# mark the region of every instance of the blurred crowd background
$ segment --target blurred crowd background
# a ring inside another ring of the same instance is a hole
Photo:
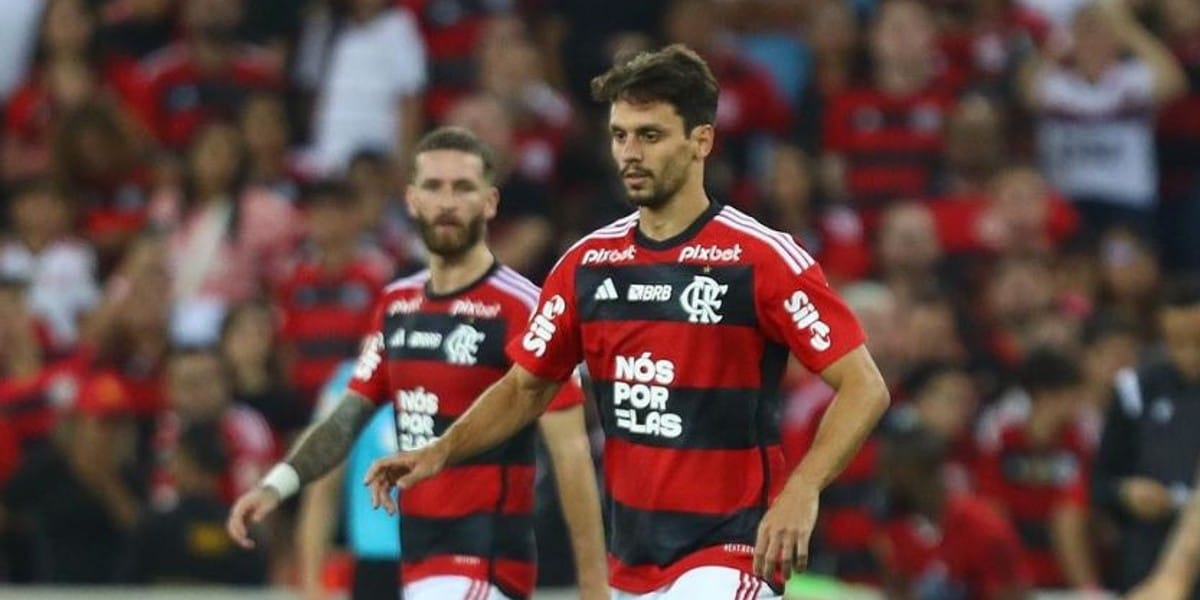
[[[886,422],[825,496],[811,567],[842,579],[880,585],[899,567],[877,539],[899,489],[880,477],[882,436],[915,423],[947,440],[946,487],[987,500],[1020,538],[1024,576],[1037,588],[1121,587],[1124,565],[1151,561],[1171,516],[1189,492],[1199,450],[1200,412],[1182,399],[1144,400],[1164,429],[1121,434],[1122,452],[1099,452],[1114,413],[1113,377],[1138,363],[1173,364],[1198,408],[1197,367],[1184,359],[1200,352],[1200,321],[1190,312],[1164,331],[1161,299],[1172,295],[1175,307],[1200,307],[1187,275],[1200,268],[1200,2],[1188,0],[336,0],[6,0],[0,6],[0,196],[0,581],[56,583],[203,581],[294,584],[298,577],[288,515],[254,553],[236,552],[220,527],[229,504],[273,463],[310,419],[318,391],[338,364],[355,356],[369,307],[385,282],[422,267],[425,253],[401,203],[414,141],[431,127],[448,123],[471,128],[498,151],[502,201],[489,235],[498,258],[539,282],[562,250],[590,230],[628,212],[609,152],[605,107],[588,99],[589,78],[641,50],[681,41],[705,56],[720,82],[716,154],[707,162],[708,193],[796,237],[818,260],[862,320],[895,402]],[[832,394],[819,379],[796,368],[785,381],[784,439],[792,457],[801,456]],[[549,515],[542,530],[543,580],[570,580],[562,527]],[[1169,442],[1165,467],[1187,475],[1141,474],[1122,461],[1135,448]]]

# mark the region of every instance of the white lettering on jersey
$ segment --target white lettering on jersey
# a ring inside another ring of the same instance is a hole
[[[689,285],[685,288],[680,296],[680,304],[689,316],[689,322],[694,323],[713,324],[721,321],[724,317],[716,312],[722,307],[722,297],[728,290],[728,285],[720,284],[714,279],[710,277],[697,275]]]
[[[396,405],[397,421],[400,434],[399,447],[403,452],[421,448],[435,439],[434,418],[439,409],[440,400],[437,395],[426,390],[422,386],[411,390],[397,390],[396,395]]]
[[[451,364],[468,365],[476,365],[479,345],[487,335],[466,324],[461,324],[446,337],[444,347],[447,359]]]
[[[443,337],[441,333],[433,332],[413,331],[408,336],[407,344],[409,348],[428,349],[433,349],[437,348],[441,345]]]
[[[605,278],[601,284],[597,288],[594,295],[594,300],[599,301],[604,301],[617,300],[619,297],[614,284],[611,278]]]
[[[613,390],[613,404],[617,427],[634,433],[672,439],[682,435],[682,419],[678,414],[667,412],[670,394],[669,386],[675,379],[675,366],[672,361],[664,359],[655,360],[649,351],[637,356],[616,356]]]
[[[731,247],[722,247],[715,245],[710,245],[706,246],[697,244],[683,248],[677,258],[677,262],[697,261],[710,262],[736,262],[741,259],[742,249],[739,243]]]
[[[365,338],[360,355],[354,371],[354,378],[364,381],[369,380],[383,360],[382,353],[384,346],[384,338],[382,333],[377,332]]]
[[[672,286],[667,284],[631,284],[627,293],[627,300],[633,302],[665,302],[671,299],[673,292]]]
[[[636,256],[636,247],[632,245],[620,250],[610,249],[590,249],[585,252],[581,262],[582,265],[595,264],[608,264],[632,261]]]
[[[422,302],[422,297],[418,296],[410,299],[394,300],[387,309],[387,314],[390,316],[398,314],[410,314],[416,312],[420,309]]]
[[[561,296],[556,294],[544,302],[540,311],[531,318],[527,332],[522,341],[522,346],[525,350],[533,353],[537,357],[543,357],[546,351],[548,343],[552,338],[556,330],[553,320],[565,312],[566,306],[565,301]]]
[[[405,345],[406,337],[406,330],[402,328],[398,328],[388,339],[388,343],[387,346],[391,348],[400,348]]]
[[[469,300],[456,300],[451,304],[450,314],[456,316],[463,316],[488,319],[497,317],[500,313],[501,307],[499,304],[486,303]]]
[[[831,344],[830,334],[832,329],[823,321],[817,309],[805,292],[797,290],[784,303],[784,309],[789,312],[796,327],[800,330],[807,330],[810,334],[809,342],[813,349],[822,352],[830,348]]]

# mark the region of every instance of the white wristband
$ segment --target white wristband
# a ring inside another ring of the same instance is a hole
[[[269,487],[276,491],[281,500],[285,500],[298,492],[301,486],[299,474],[293,467],[285,462],[282,462],[275,465],[261,481],[261,485]]]

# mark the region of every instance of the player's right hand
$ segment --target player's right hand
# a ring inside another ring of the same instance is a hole
[[[1133,515],[1139,519],[1148,521],[1162,519],[1170,515],[1174,510],[1174,505],[1171,494],[1167,488],[1155,480],[1143,477],[1129,477],[1124,480],[1120,487],[1120,495],[1126,507]]]
[[[448,459],[448,454],[437,441],[416,450],[396,454],[376,460],[369,468],[363,483],[371,488],[372,503],[374,508],[382,507],[390,514],[396,514],[397,508],[390,492],[393,487],[403,490],[435,475],[443,469]]]
[[[255,543],[249,536],[249,526],[253,523],[259,523],[280,504],[280,498],[278,494],[273,488],[260,485],[239,497],[230,512],[226,525],[230,537],[240,546],[247,549],[255,548]]]

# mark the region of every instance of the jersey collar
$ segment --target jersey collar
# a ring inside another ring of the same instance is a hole
[[[633,227],[635,243],[639,246],[651,250],[667,250],[685,243],[692,239],[720,212],[723,206],[714,200],[710,200],[709,205],[704,212],[679,234],[663,240],[655,240],[645,236],[638,226]]]

